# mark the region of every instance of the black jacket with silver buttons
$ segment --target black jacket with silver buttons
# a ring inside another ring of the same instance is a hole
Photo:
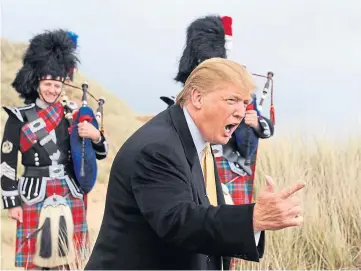
[[[18,159],[18,155],[20,151],[20,133],[21,129],[27,122],[25,111],[32,109],[41,110],[38,105],[32,104],[21,107],[9,108],[4,106],[4,110],[8,113],[9,117],[5,125],[2,142],[1,153],[1,182],[3,207],[6,209],[21,205],[21,198],[19,194],[19,189],[24,195],[31,194],[25,189],[26,184],[19,188],[17,173]],[[62,152],[57,164],[68,165],[68,169],[72,170],[72,161],[70,147],[70,140],[68,131],[69,123],[64,117],[55,130],[56,140],[56,144]],[[21,164],[25,167],[40,168],[52,165],[52,162],[48,154],[42,146],[38,142],[25,152],[21,154]],[[104,159],[107,155],[108,150],[107,143],[103,134],[101,134],[101,140],[97,144],[93,143],[93,147],[95,151],[98,160]],[[35,183],[31,189],[35,189]],[[37,195],[38,191],[33,192]]]

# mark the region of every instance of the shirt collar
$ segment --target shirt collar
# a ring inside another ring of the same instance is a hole
[[[35,102],[36,105],[42,109],[46,109],[49,105],[44,101],[39,98],[37,98]]]
[[[184,106],[183,110],[187,124],[189,129],[199,157],[201,157],[202,152],[205,147],[207,143],[203,138],[198,128],[194,122],[187,109]]]

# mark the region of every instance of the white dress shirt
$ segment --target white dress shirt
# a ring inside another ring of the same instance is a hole
[[[203,138],[199,130],[190,115],[186,108],[182,108],[185,115],[186,121],[192,137],[199,157],[200,164],[201,166],[202,152],[205,147],[207,143]],[[261,232],[256,232],[255,235],[254,233],[255,237],[256,246],[258,245]]]

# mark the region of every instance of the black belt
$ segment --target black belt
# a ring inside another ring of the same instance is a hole
[[[65,165],[61,164],[60,165],[46,166],[39,167],[33,166],[25,166],[24,168],[24,172],[23,176],[36,177],[44,177],[61,178],[65,176],[66,175],[73,175],[73,171],[69,165]]]

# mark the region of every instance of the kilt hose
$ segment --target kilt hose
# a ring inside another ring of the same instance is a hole
[[[83,199],[74,198],[71,194],[65,179],[56,179],[48,181],[46,189],[46,198],[55,194],[65,197],[66,201],[70,208],[73,219],[74,225],[73,239],[76,252],[76,256],[77,260],[83,261],[88,252],[89,246],[88,227],[86,219],[86,197]],[[22,267],[25,269],[33,269],[37,267],[33,262],[34,254],[36,250],[36,235],[23,242],[27,237],[37,229],[39,220],[40,212],[44,202],[44,201],[31,205],[27,205],[24,201],[22,206],[23,210],[23,223],[17,222],[15,257],[15,267]]]
[[[251,176],[246,175],[244,176],[240,176],[232,171],[226,159],[222,157],[216,157],[217,168],[221,183],[225,184],[227,187],[235,205],[247,204],[252,203],[253,195],[253,186],[255,174],[255,169],[256,167],[255,163],[251,166],[252,172]],[[231,258],[230,266],[230,270],[237,270],[237,265],[242,260],[235,258]]]

